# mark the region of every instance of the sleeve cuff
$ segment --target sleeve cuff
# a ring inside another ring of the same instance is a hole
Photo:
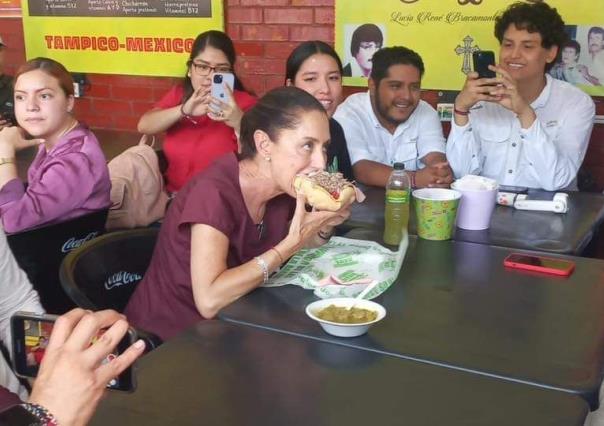
[[[25,191],[25,187],[22,181],[18,178],[14,178],[6,183],[0,190],[0,206],[7,204],[7,203],[15,201],[19,199],[24,195]]]
[[[464,132],[468,131],[471,127],[471,123],[468,119],[468,121],[465,125],[461,126],[457,124],[456,123],[454,119],[455,118],[452,118],[451,123],[451,133],[456,132]]]

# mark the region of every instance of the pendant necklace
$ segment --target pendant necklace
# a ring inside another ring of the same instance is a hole
[[[259,240],[263,240],[265,235],[265,231],[264,220],[263,218],[256,226],[258,231],[258,238]]]

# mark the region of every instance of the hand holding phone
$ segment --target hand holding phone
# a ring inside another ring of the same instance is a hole
[[[219,101],[227,103],[229,99],[228,93],[225,87],[225,85],[229,87],[232,93],[234,85],[234,74],[230,73],[214,73],[212,77],[211,96]]]
[[[59,424],[86,424],[94,412],[108,383],[117,377],[121,389],[123,373],[144,352],[144,343],[140,340],[130,346],[122,353],[117,356],[114,352],[115,346],[128,334],[129,328],[124,316],[114,311],[108,310],[91,313],[80,309],[75,309],[59,317],[19,312],[11,318],[15,364],[18,373],[28,373],[39,370],[37,378],[34,383],[29,402],[43,406],[54,416]],[[37,365],[28,364],[27,355],[35,344],[44,352],[40,358],[41,363]],[[40,343],[41,336],[46,337]],[[129,386],[133,386],[132,378]],[[109,358],[113,354],[116,358]]]
[[[569,276],[575,268],[575,263],[569,260],[531,255],[517,253],[513,253],[504,258],[504,266],[512,268],[540,272],[562,276]]]
[[[495,56],[493,51],[475,51],[472,55],[473,61],[473,65],[474,71],[478,73],[479,78],[496,78],[496,73],[489,69],[489,65],[495,66]]]

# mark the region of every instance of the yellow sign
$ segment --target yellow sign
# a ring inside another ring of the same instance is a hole
[[[471,53],[476,50],[488,50],[499,51],[499,44],[494,35],[494,20],[511,2],[507,0],[381,0],[368,7],[367,2],[354,0],[336,0],[336,48],[345,66],[344,85],[364,86],[368,83],[363,75],[371,65],[366,59],[380,46],[402,45],[417,51],[422,57],[426,70],[422,83],[424,89],[460,90],[465,80],[465,74],[471,70]],[[568,35],[579,44],[577,68],[587,69],[595,75],[601,74],[603,78],[590,81],[582,80],[578,72],[565,72],[563,77],[592,95],[604,95],[604,40],[601,53],[603,59],[597,65],[588,46],[588,33],[592,27],[604,28],[604,7],[600,6],[601,1],[585,0],[549,0],[548,4],[556,8],[566,22]]]
[[[212,29],[224,30],[223,0],[22,0],[23,20],[26,53],[28,59],[40,56],[50,57],[60,62],[72,72],[180,77],[184,75],[186,61],[195,37],[201,32]]]

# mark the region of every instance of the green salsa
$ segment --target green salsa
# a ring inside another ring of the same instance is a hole
[[[377,317],[377,312],[366,309],[354,307],[351,310],[346,307],[338,307],[333,304],[315,313],[316,316],[321,319],[327,321],[345,324],[359,324],[374,321]]]

